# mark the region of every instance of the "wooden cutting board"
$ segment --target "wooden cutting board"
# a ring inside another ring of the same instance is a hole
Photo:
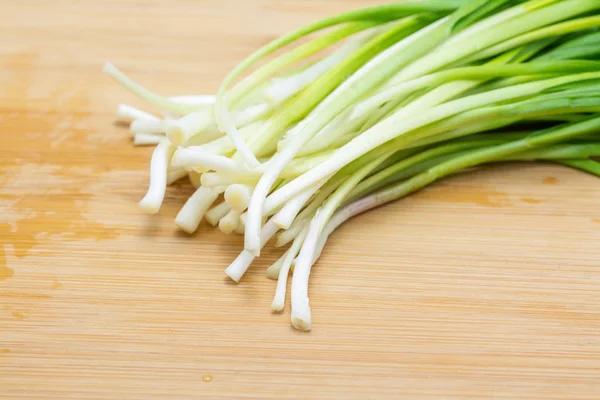
[[[269,312],[275,282],[265,279],[264,270],[281,253],[268,249],[238,286],[225,279],[223,270],[241,249],[242,239],[205,226],[193,237],[177,232],[172,220],[192,189],[187,183],[171,187],[159,216],[144,215],[136,206],[147,186],[150,148],[133,148],[127,128],[114,123],[117,103],[144,105],[100,72],[107,59],[156,91],[170,95],[214,92],[225,73],[250,52],[288,30],[335,12],[375,3],[366,0],[76,1],[0,1],[0,278],[0,398],[5,399],[347,399],[600,399],[600,180],[559,166],[519,164],[488,167],[445,180],[407,199],[353,219],[333,235],[311,278],[312,332],[303,334],[290,328],[288,307],[282,315]]]

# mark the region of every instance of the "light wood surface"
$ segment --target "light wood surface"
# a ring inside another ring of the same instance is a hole
[[[280,34],[331,13],[373,3],[365,0],[296,0],[144,1],[7,0],[0,2],[0,334],[0,398],[5,399],[361,399],[600,399],[600,180],[559,166],[518,164],[491,167],[448,179],[407,199],[356,218],[335,233],[311,276],[312,333],[301,333],[290,328],[288,307],[282,315],[269,312],[275,282],[265,279],[264,270],[280,253],[269,249],[238,286],[227,281],[222,271],[241,249],[241,239],[204,226],[193,238],[177,232],[172,220],[191,190],[188,184],[172,186],[159,216],[145,216],[136,205],[146,189],[150,148],[133,148],[128,130],[113,123],[117,103],[142,104],[101,73],[102,64],[109,59],[138,80],[165,94],[212,93],[228,70],[250,52]]]

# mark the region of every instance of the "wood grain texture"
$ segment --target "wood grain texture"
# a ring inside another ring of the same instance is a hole
[[[160,216],[145,216],[136,205],[145,190],[150,149],[132,147],[127,129],[114,124],[114,111],[119,101],[142,105],[101,73],[102,62],[110,60],[136,78],[164,94],[213,93],[226,72],[250,52],[281,33],[331,13],[368,4],[368,0],[74,1],[0,1],[0,216],[0,398],[5,399],[366,399],[600,399],[600,180],[559,166],[518,164],[490,167],[447,179],[411,197],[352,220],[334,234],[310,281],[313,331],[305,334],[290,328],[288,307],[282,315],[269,312],[275,283],[264,278],[264,270],[280,253],[269,249],[238,286],[227,281],[222,271],[241,249],[241,239],[204,226],[193,238],[177,232],[172,220],[191,190],[187,184],[171,187]]]

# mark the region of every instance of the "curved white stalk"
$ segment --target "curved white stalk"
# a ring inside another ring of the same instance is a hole
[[[215,140],[220,138],[224,139],[231,151],[235,149],[235,145],[229,137],[225,135],[218,129],[214,116],[212,106],[207,106],[186,115],[181,118],[170,120],[165,124],[165,130],[168,137],[174,144],[181,145],[189,143],[196,145],[201,145]],[[247,140],[248,135],[245,128],[266,115],[272,109],[266,104],[262,103],[247,107],[232,114],[235,125],[241,127],[238,134],[242,140]]]
[[[275,247],[280,247],[295,239],[295,238],[310,222],[316,211],[320,206],[322,201],[324,201],[336,189],[336,185],[327,185],[320,190],[316,198],[313,199],[302,211],[296,218],[289,228],[278,235],[275,245]]]
[[[285,303],[285,298],[289,273],[292,265],[301,248],[306,236],[308,229],[304,229],[300,235],[295,239],[292,245],[284,255],[284,258],[279,268],[279,274],[278,274],[276,290],[274,298],[272,302],[271,309],[278,312],[283,310]]]
[[[136,146],[143,146],[156,145],[160,143],[164,138],[164,136],[160,135],[142,133],[138,133],[133,135],[133,144]]]
[[[377,193],[375,194],[366,196],[347,205],[337,211],[330,219],[322,230],[322,232],[319,236],[313,257],[313,264],[318,260],[330,235],[341,225],[353,217],[376,207],[383,203],[382,199],[378,199]]]
[[[260,252],[260,234],[257,234],[260,230],[261,221],[264,214],[263,207],[264,202],[271,188],[278,178],[280,173],[293,158],[299,149],[311,136],[298,135],[294,136],[289,146],[285,147],[281,152],[274,155],[269,162],[269,168],[267,168],[255,187],[248,209],[248,219],[246,223],[244,241],[246,250],[255,256],[259,256]]]
[[[150,172],[150,184],[146,194],[139,203],[140,207],[146,212],[150,214],[154,214],[158,212],[163,202],[167,184],[167,173],[171,158],[176,148],[168,140],[164,139],[161,143],[158,144],[154,151],[151,159]]]
[[[352,215],[345,212],[343,208],[342,211],[334,214],[330,220],[326,225],[318,239],[316,247],[313,256],[312,264],[314,265],[318,259],[321,255],[325,245],[331,233],[344,222],[348,220]]]
[[[228,234],[232,233],[238,225],[240,221],[240,212],[236,210],[230,209],[228,213],[220,219],[218,226],[222,233]]]
[[[256,257],[244,249],[237,258],[229,265],[225,271],[226,275],[230,277],[233,281],[238,282],[245,273],[254,259]],[[261,249],[273,237],[278,230],[277,226],[270,220],[266,222],[261,231],[260,238],[260,243]]]
[[[311,268],[314,262],[319,240],[328,221],[343,200],[356,185],[373,171],[388,158],[390,154],[365,164],[359,169],[348,177],[333,193],[316,212],[309,226],[300,254],[297,259],[294,274],[292,294],[293,303],[292,312],[292,324],[298,329],[305,330],[309,330],[311,325],[310,307],[308,305],[308,279]]]
[[[151,114],[126,104],[120,104],[117,109],[117,117],[118,117],[124,120],[131,121],[139,120],[150,121],[159,121],[159,118]]]
[[[252,188],[250,186],[242,184],[232,184],[226,189],[224,197],[225,201],[231,209],[242,212],[246,209],[249,203],[251,196],[252,192]]]
[[[312,321],[308,295],[308,283],[312,262],[319,237],[321,229],[321,222],[320,213],[318,210],[309,226],[308,231],[304,239],[300,253],[296,261],[292,282],[291,303],[292,303],[291,322],[294,327],[299,330],[306,331],[311,329]]]
[[[186,202],[175,218],[175,223],[179,228],[187,233],[191,234],[196,231],[206,212],[218,197],[218,195],[214,194],[209,188],[199,187],[194,193]]]

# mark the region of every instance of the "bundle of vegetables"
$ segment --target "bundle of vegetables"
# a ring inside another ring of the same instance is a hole
[[[244,233],[244,249],[225,271],[237,283],[266,243],[276,236],[276,247],[291,244],[283,256],[267,269],[267,276],[278,280],[272,310],[283,310],[288,276],[293,269],[291,288],[291,322],[296,329],[311,329],[311,314],[308,298],[309,273],[330,235],[339,225],[358,214],[407,195],[450,174],[490,162],[548,160],[600,175],[600,165],[589,157],[600,155],[600,31],[600,0],[427,0],[376,6],[335,15],[299,29],[268,44],[248,57],[226,77],[216,95],[162,97],[137,84],[108,63],[105,72],[164,113],[162,119],[125,105],[119,106],[119,116],[130,120],[136,144],[157,144],[151,159],[149,191],[139,204],[147,213],[158,213],[168,184],[187,175],[197,189],[178,214],[174,222],[185,232],[193,233],[203,218],[226,233]],[[249,73],[245,73],[282,47],[298,43],[302,43],[269,59]]]

